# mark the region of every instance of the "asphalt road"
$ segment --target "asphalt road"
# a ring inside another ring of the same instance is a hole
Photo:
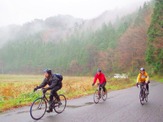
[[[130,88],[122,90],[115,91],[108,93],[108,97],[107,101],[96,104],[93,103],[93,96],[88,96],[68,101],[68,105],[66,109],[62,114],[50,113],[51,114],[47,113],[45,115],[39,122],[163,122],[163,84],[157,83],[158,82],[154,82],[150,84],[150,88],[149,101],[148,103],[142,106],[139,101],[138,92],[139,94],[139,89],[135,87]],[[0,114],[0,122],[36,122],[30,117],[29,112],[29,106],[17,109]]]

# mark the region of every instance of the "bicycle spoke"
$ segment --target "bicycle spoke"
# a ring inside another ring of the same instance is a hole
[[[141,91],[139,96],[140,100],[140,102],[143,106],[145,102],[145,92],[143,88],[142,91]]]
[[[98,93],[98,90],[96,90],[93,96],[94,102],[96,105],[99,101],[99,99],[100,97]]]
[[[59,102],[61,103],[55,103],[54,108],[55,112],[59,114],[63,112],[65,110],[67,103],[66,97],[63,95],[59,95],[61,101]]]
[[[44,115],[46,111],[47,107],[46,101],[42,98],[39,98],[35,100],[32,104],[30,109],[30,113],[31,117],[35,120],[37,120],[41,119]]]
[[[103,101],[106,101],[107,99],[107,91],[104,92],[102,89],[102,97]]]

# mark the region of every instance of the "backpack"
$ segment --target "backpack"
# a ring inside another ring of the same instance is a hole
[[[55,74],[57,78],[61,81],[63,80],[63,76],[61,74],[57,73]]]

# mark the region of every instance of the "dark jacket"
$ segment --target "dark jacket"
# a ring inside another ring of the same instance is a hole
[[[48,83],[49,87],[46,89],[50,90],[48,89],[52,89],[56,86],[58,86],[62,87],[62,81],[54,74],[52,74],[52,75],[49,79],[45,78],[42,83],[38,86],[38,88],[42,88],[46,86]]]

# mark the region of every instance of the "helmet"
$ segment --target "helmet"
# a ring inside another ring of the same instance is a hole
[[[46,69],[45,68],[44,73],[48,73],[50,76],[52,74],[52,70],[50,69]]]
[[[140,71],[145,71],[145,69],[144,68],[140,68]]]
[[[97,72],[102,72],[102,70],[101,69],[97,69]]]

